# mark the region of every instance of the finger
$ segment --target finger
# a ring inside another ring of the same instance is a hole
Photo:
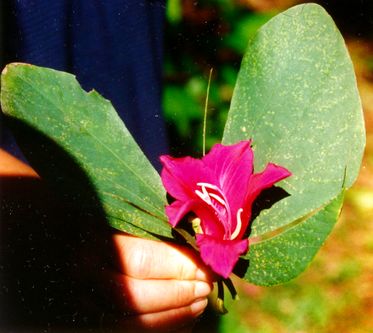
[[[129,311],[133,313],[141,314],[158,312],[182,307],[191,304],[197,300],[205,299],[211,291],[211,287],[207,282],[192,280],[145,280],[132,278],[114,271],[105,270],[102,275],[101,282],[108,284],[105,289],[107,294],[111,295],[111,302],[116,303],[120,311]]]
[[[40,178],[37,174],[31,167],[15,157],[4,150],[0,148],[0,177],[12,176],[23,177]]]
[[[208,281],[210,280],[207,268],[195,257],[195,255],[188,249],[171,244],[163,242],[142,239],[121,233],[113,234],[114,244],[117,250],[119,270],[129,276],[140,279],[167,279],[190,280],[197,280]]]
[[[189,332],[196,318],[203,313],[207,305],[207,300],[200,300],[190,305],[175,309],[154,313],[144,314],[124,319],[118,322],[117,326],[121,328],[126,332],[166,332]]]

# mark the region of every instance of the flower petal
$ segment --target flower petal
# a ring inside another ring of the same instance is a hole
[[[242,141],[234,145],[226,146],[219,144],[215,144],[208,154],[202,158],[203,163],[212,170],[213,170],[219,182],[220,188],[228,195],[233,194],[236,196],[237,194],[246,193],[247,185],[248,187],[249,178],[253,171],[253,153],[250,146],[251,142],[249,141]]]
[[[183,202],[183,201],[176,200],[171,204],[167,206],[166,207],[166,214],[172,227],[175,227],[182,218],[190,211],[193,206],[194,202],[192,201],[187,201]]]
[[[214,171],[215,176],[218,180],[220,188],[225,195],[229,204],[231,215],[231,221],[229,221],[230,230],[226,232],[229,236],[235,230],[237,222],[236,218],[238,210],[244,206],[246,196],[249,185],[250,178],[253,171],[253,152],[251,148],[251,141],[241,141],[236,144],[227,146],[220,144],[216,144],[202,160],[207,167]],[[244,221],[243,229],[246,229],[248,221]]]
[[[219,221],[219,220],[215,213],[210,209],[204,205],[203,205],[198,204],[193,207],[193,211],[196,215],[198,217],[201,219],[201,226],[204,234],[214,237],[214,238],[223,239],[224,235],[225,235],[225,231],[223,223]]]
[[[251,179],[250,179],[248,195],[245,201],[252,203],[260,193],[262,190],[269,188],[278,182],[290,176],[291,176],[291,172],[284,168],[272,163],[268,163],[265,170],[260,173],[252,175]]]
[[[207,170],[202,161],[200,160],[189,157],[179,158],[174,158],[164,154],[160,159],[163,166],[161,177],[164,186],[169,194],[176,199],[183,200],[181,201],[194,200],[196,197],[194,190],[198,187],[195,185],[199,182],[216,182],[212,178],[211,171]]]
[[[252,209],[252,205],[255,200],[262,191],[272,186],[276,183],[292,175],[288,170],[273,163],[268,163],[265,170],[260,173],[252,175],[250,179],[249,185],[242,215],[241,214],[242,221],[250,221]],[[242,228],[241,229],[237,236],[238,239],[244,235],[246,231],[246,227]]]
[[[197,234],[196,236],[197,244],[199,248],[201,253],[201,257],[205,264],[209,265],[213,271],[225,278],[228,278],[238,260],[240,255],[246,253],[248,250],[248,239],[240,240],[225,240],[217,239],[213,237],[207,235]]]

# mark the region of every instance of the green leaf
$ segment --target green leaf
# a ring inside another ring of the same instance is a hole
[[[252,138],[255,152],[255,171],[260,172],[269,161],[288,168],[294,174],[279,185],[291,195],[277,203],[268,210],[263,211],[253,223],[251,236],[256,237],[289,225],[315,211],[321,209],[341,192],[343,187],[350,187],[358,175],[365,143],[365,136],[362,112],[352,64],[342,37],[331,18],[319,5],[307,4],[294,7],[273,18],[259,30],[249,46],[243,60],[234,92],[222,142],[228,144]],[[249,268],[248,276],[258,276],[257,270],[263,270],[260,284],[278,283],[287,281],[291,274],[272,279],[276,267],[259,262]],[[278,242],[261,244],[261,253],[267,252],[276,255],[276,250],[271,246],[284,247],[290,239],[280,237]],[[286,256],[286,264],[299,273],[299,263],[312,257],[301,259],[304,254],[299,251],[296,257]],[[325,219],[330,219],[332,215],[327,215]],[[314,220],[306,220],[306,225]],[[319,238],[326,238],[326,233]],[[295,268],[292,263],[298,263]],[[280,260],[274,256],[273,260]]]
[[[93,207],[96,203],[102,207],[103,215],[112,227],[143,237],[155,237],[151,234],[171,237],[171,230],[164,212],[166,197],[159,176],[135,142],[110,103],[94,91],[87,93],[81,88],[73,75],[49,69],[23,64],[10,64],[3,71],[1,85],[1,103],[3,111],[9,118],[17,138],[32,164],[43,177],[61,188],[67,189],[66,196],[72,196],[76,205],[84,205]]]
[[[344,190],[340,195],[323,208],[312,215],[296,222],[281,232],[275,234],[270,237],[252,245],[246,258],[249,259],[249,268],[245,276],[245,279],[257,285],[274,285],[288,281],[294,278],[304,271],[314,257],[326,238],[330,233],[340,213],[343,202]]]

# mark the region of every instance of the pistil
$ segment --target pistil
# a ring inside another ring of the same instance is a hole
[[[236,238],[239,234],[241,230],[242,227],[241,214],[243,210],[241,207],[239,210],[238,208],[236,220],[237,222],[236,227],[233,233],[232,234],[230,239],[232,240]]]

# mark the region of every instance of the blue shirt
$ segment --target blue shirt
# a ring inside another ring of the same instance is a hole
[[[162,54],[163,39],[164,1],[106,0],[73,0],[44,0],[35,1],[27,0],[17,1],[13,0],[8,8],[3,9],[5,45],[6,62],[20,61],[73,73],[85,90],[94,89],[111,101],[120,116],[144,152],[154,165],[159,168],[158,156],[167,152],[167,142],[164,122],[161,109]],[[17,148],[10,136],[3,130],[2,147],[18,156]]]

